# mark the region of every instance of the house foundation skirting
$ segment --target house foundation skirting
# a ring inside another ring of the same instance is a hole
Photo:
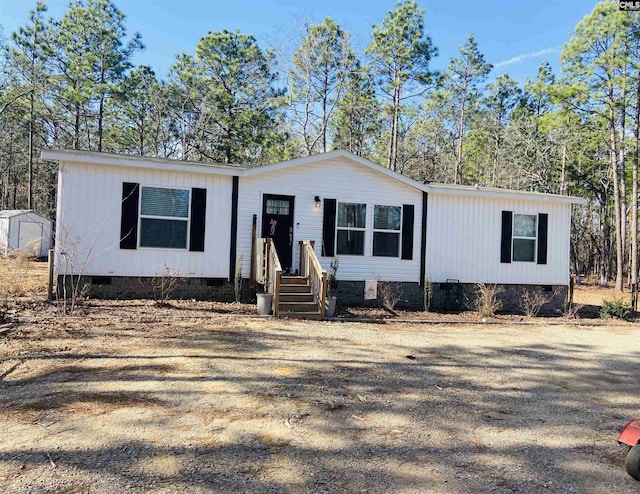
[[[169,298],[224,301],[235,301],[234,284],[225,278],[181,278],[165,279],[157,277],[94,276],[87,275],[80,280],[79,293],[83,296],[100,299],[161,299],[163,290],[168,289],[167,284],[173,282]],[[523,313],[521,299],[524,290],[540,288],[550,300],[541,308],[540,315],[553,315],[561,311],[566,302],[569,287],[562,285],[518,285],[497,285],[500,291],[497,297],[502,304],[502,312],[515,313]],[[452,282],[431,282],[430,311],[459,311],[473,308],[478,285]],[[337,291],[338,305],[356,305],[376,307],[381,306],[382,281],[378,283],[378,298],[371,300],[364,300],[364,281],[338,281]],[[396,307],[423,310],[426,293],[425,287],[416,283],[402,282],[392,282],[393,288],[398,291],[399,297]],[[59,298],[63,298],[65,285],[68,295],[72,290],[73,284],[77,284],[78,276],[58,276],[57,293]],[[243,279],[242,299],[246,301],[251,298],[248,279]]]
[[[98,299],[162,299],[163,290],[171,290],[169,299],[186,299],[228,301],[235,300],[234,282],[230,282],[225,278],[175,278],[145,277],[105,276],[95,276],[87,275],[82,277],[78,286],[80,295]],[[64,298],[64,288],[66,284],[67,295],[71,293],[72,284],[78,284],[78,276],[63,276],[59,275],[57,286],[57,294],[59,298]],[[248,280],[243,280],[243,299],[246,300],[248,296]],[[174,283],[171,288],[168,283]]]
[[[552,315],[561,312],[567,300],[568,287],[564,285],[545,285],[497,284],[500,293],[496,297],[502,304],[501,312],[514,313],[523,313],[521,298],[525,290],[541,289],[549,301],[543,305],[540,311],[539,315]],[[431,282],[430,310],[437,311],[456,311],[473,309],[477,294],[478,285],[474,284],[448,282]],[[381,306],[381,286],[383,282],[378,283],[378,299],[364,300],[364,281],[339,281],[336,294],[339,304],[346,305],[361,305],[375,307]],[[417,283],[401,282],[394,282],[395,287],[399,292],[399,299],[395,307],[414,309],[424,309],[427,292],[424,286]]]

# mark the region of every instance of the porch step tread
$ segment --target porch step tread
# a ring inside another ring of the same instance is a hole
[[[314,298],[313,294],[303,292],[299,293],[295,292],[291,293],[282,293],[281,291],[279,301],[282,302],[314,302]]]
[[[308,281],[306,277],[298,276],[282,276],[281,279],[281,285],[285,284],[288,285],[292,284],[297,285],[308,285]]]
[[[281,313],[286,312],[313,312],[318,311],[318,305],[315,301],[305,302],[286,302],[280,301],[279,306],[279,310]]]
[[[311,293],[311,289],[309,285],[289,284],[280,285],[280,294],[297,293]]]
[[[307,319],[320,320],[322,317],[321,313],[318,311],[314,312],[280,312],[279,315],[281,317],[285,317],[293,319]]]

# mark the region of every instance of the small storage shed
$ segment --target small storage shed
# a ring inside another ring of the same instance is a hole
[[[50,247],[51,231],[51,222],[47,219],[32,210],[4,210],[0,212],[0,253],[3,254],[15,250],[39,257],[45,257]]]

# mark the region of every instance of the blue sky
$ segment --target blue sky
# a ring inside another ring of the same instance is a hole
[[[361,53],[369,42],[372,25],[381,21],[387,11],[395,6],[394,0],[224,0],[115,0],[115,4],[126,14],[129,33],[140,32],[146,48],[135,56],[134,63],[151,65],[159,75],[165,75],[178,53],[192,53],[199,39],[209,31],[229,29],[253,34],[264,48],[293,36],[296,19],[318,21],[330,16],[351,33],[356,49]],[[592,10],[597,2],[593,0],[453,0],[436,1],[418,0],[419,5],[426,10],[425,21],[426,32],[431,36],[440,53],[432,64],[434,69],[444,70],[449,59],[457,55],[458,47],[473,33],[486,59],[495,66],[492,76],[507,72],[522,84],[526,77],[534,77],[539,64],[546,59],[559,71],[559,51],[579,21]],[[0,22],[6,36],[27,21],[29,12],[35,5],[35,0],[0,0]],[[67,10],[68,0],[48,0],[49,15],[58,18]]]

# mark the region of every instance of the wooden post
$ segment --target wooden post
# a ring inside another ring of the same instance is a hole
[[[279,296],[281,277],[281,271],[277,270],[275,274],[274,292],[273,299],[273,313],[275,317],[278,317],[279,311]]]
[[[271,274],[270,270],[271,261],[270,257],[271,253],[270,251],[271,243],[271,238],[265,239],[264,248],[265,269],[264,284],[264,289],[265,293],[269,293],[270,287],[267,285],[270,285],[272,272]]]
[[[326,271],[323,271],[322,274],[321,300],[320,306],[321,318],[324,319],[325,317],[326,303],[327,281],[327,275]]]
[[[249,282],[251,290],[255,290],[256,282],[256,243],[257,221],[257,216],[258,215],[254,214],[252,220],[252,226],[251,249],[250,274],[250,278]]]
[[[49,249],[48,254],[48,292],[47,300],[50,301],[53,299],[53,290],[54,268],[54,249]]]
[[[303,241],[299,241],[299,272],[300,276],[305,276],[306,274],[303,269],[303,253],[304,245]]]
[[[567,303],[567,309],[571,309],[573,306],[574,286],[574,280],[575,280],[574,276],[570,276],[570,282],[569,284],[567,298],[568,298]]]

